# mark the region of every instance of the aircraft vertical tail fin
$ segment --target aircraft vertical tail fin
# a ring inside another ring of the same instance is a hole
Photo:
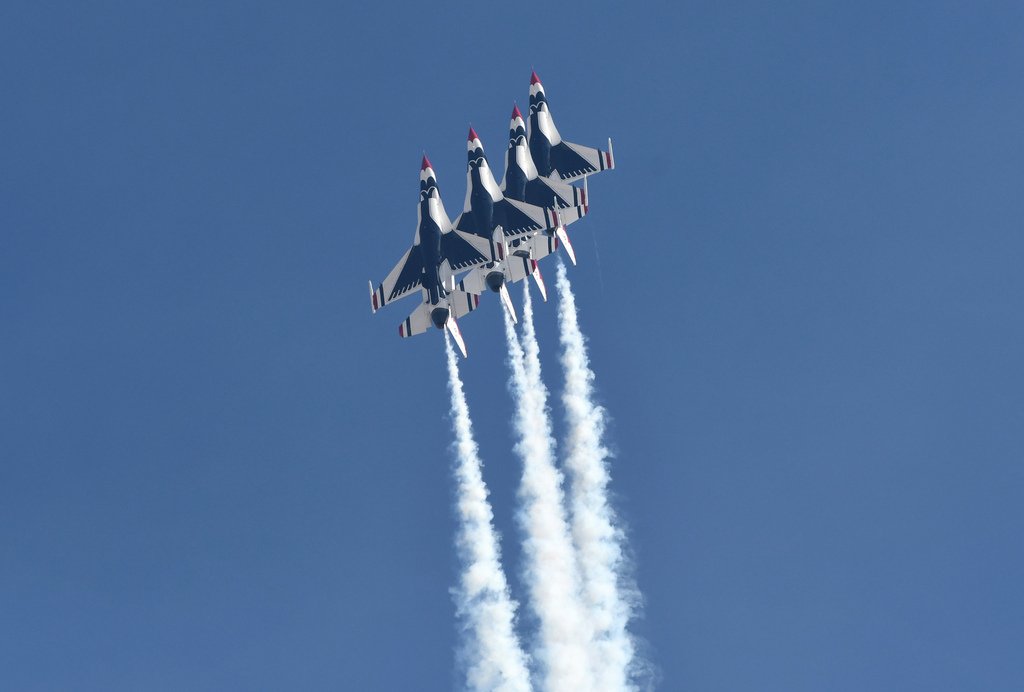
[[[547,293],[545,284],[539,268],[539,265],[536,260],[530,260],[532,263],[533,270],[531,274],[535,281],[545,303],[547,300]]]
[[[492,235],[492,258],[500,261],[505,259],[509,253],[508,243],[505,237],[503,228],[499,225],[495,229]]]
[[[555,232],[556,237],[565,249],[566,252],[573,265],[575,266],[577,262],[575,253],[564,225],[560,223]]]
[[[468,355],[464,339],[463,338],[454,316],[450,316],[445,325],[446,330],[450,333],[453,339],[458,347],[464,358],[468,358]]]
[[[504,282],[499,289],[499,294],[503,304],[509,313],[513,323],[518,323],[517,315],[511,300],[506,284]]]

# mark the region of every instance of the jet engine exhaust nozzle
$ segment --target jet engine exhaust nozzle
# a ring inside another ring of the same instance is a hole
[[[505,277],[503,272],[491,272],[486,275],[485,280],[488,287],[491,291],[496,293],[500,291],[505,281]]]
[[[430,315],[432,323],[440,330],[443,330],[449,318],[450,312],[448,308],[443,308],[439,307],[433,309]]]

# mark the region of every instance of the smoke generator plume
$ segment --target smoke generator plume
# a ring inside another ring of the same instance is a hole
[[[530,599],[530,605],[540,625],[534,654],[540,665],[544,690],[594,690],[591,654],[591,635],[582,611],[579,580],[574,551],[563,504],[562,477],[554,462],[554,441],[546,408],[547,391],[540,378],[539,351],[534,332],[532,308],[527,285],[524,281],[523,345],[517,339],[511,317],[504,311],[505,328],[509,351],[509,363],[512,373],[509,385],[516,404],[515,427],[519,437],[516,450],[523,463],[523,475],[518,494],[521,505],[517,518],[524,533],[524,578]]]
[[[462,565],[461,584],[452,591],[458,616],[463,623],[463,640],[461,656],[466,672],[467,689],[479,691],[527,692],[531,689],[527,661],[514,630],[516,604],[511,598],[507,581],[500,564],[499,539],[493,527],[493,516],[482,474],[482,464],[472,430],[472,425],[454,350],[447,332],[445,338],[456,457],[455,475],[457,490],[456,511],[460,522],[456,542]]]
[[[635,690],[630,669],[634,666],[635,644],[626,627],[640,604],[639,594],[628,574],[628,565],[623,553],[624,537],[607,497],[609,453],[602,441],[605,428],[605,412],[594,400],[592,385],[594,374],[590,368],[585,341],[579,327],[574,295],[564,265],[559,257],[557,268],[557,287],[560,298],[558,316],[565,384],[562,398],[567,425],[565,463],[570,479],[570,505],[572,517],[572,532],[581,571],[585,606],[594,634],[596,690]]]

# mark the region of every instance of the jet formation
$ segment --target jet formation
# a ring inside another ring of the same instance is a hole
[[[420,294],[421,303],[399,326],[399,335],[405,338],[426,332],[432,326],[450,333],[465,358],[467,350],[456,320],[478,308],[481,294],[488,290],[498,294],[514,322],[517,318],[506,285],[533,277],[545,301],[548,294],[537,261],[563,248],[573,265],[577,260],[565,227],[586,216],[589,209],[587,176],[615,167],[611,138],[606,151],[565,141],[556,129],[540,79],[534,71],[531,76],[528,120],[515,106],[511,117],[502,184],[497,183],[477,133],[470,127],[467,144],[467,190],[463,210],[453,223],[444,208],[433,167],[425,154],[421,163],[417,227],[412,245],[382,282],[369,285],[372,311],[407,296]]]

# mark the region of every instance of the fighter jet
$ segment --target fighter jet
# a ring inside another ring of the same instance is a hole
[[[518,106],[514,106],[509,127],[509,139],[505,162],[505,175],[500,188],[507,198],[519,200],[534,204],[555,207],[564,218],[562,223],[556,229],[557,240],[553,241],[555,248],[560,242],[574,265],[576,263],[575,254],[564,226],[588,212],[588,194],[585,176],[582,190],[555,177],[540,177],[528,144],[526,126]],[[578,216],[561,210],[579,208],[582,212]]]
[[[476,309],[480,297],[455,287],[456,272],[491,262],[493,253],[489,239],[454,229],[441,201],[435,173],[425,154],[421,166],[417,229],[412,246],[376,289],[370,284],[371,305],[374,312],[387,304],[409,295],[419,287],[423,303],[399,325],[399,336],[406,338],[427,331],[431,325],[451,333],[464,357],[468,354],[456,319]]]
[[[463,211],[454,224],[456,230],[488,239],[492,242],[492,261],[473,271],[458,285],[463,290],[477,295],[487,289],[498,293],[512,317],[517,319],[506,286],[506,281],[518,281],[533,273],[545,297],[546,293],[539,273],[536,273],[536,259],[550,253],[553,239],[559,234],[564,235],[564,224],[577,220],[585,214],[583,207],[572,207],[558,212],[551,208],[547,208],[508,198],[497,185],[479,137],[471,126],[468,138],[467,192]],[[510,256],[510,247],[515,249],[516,257]]]
[[[538,260],[557,251],[558,245],[558,238],[539,233],[533,236],[505,244],[499,259],[471,270],[458,285],[460,289],[472,294],[479,294],[488,289],[498,293],[513,322],[517,322],[517,316],[507,289],[507,284],[518,282],[529,276],[533,277],[544,300],[547,301],[547,292],[538,264]]]
[[[528,143],[526,124],[518,106],[514,106],[509,127],[509,139],[505,157],[505,175],[500,187],[506,197],[540,206],[553,206],[560,209],[577,206],[581,206],[587,209],[587,188],[581,189],[567,183],[563,183],[559,177],[541,177],[533,160]]]
[[[530,95],[530,115],[527,135],[532,158],[540,176],[547,177],[555,177],[567,182],[602,171],[614,168],[614,159],[610,137],[607,152],[594,148],[563,141],[553,121],[541,81],[534,70],[531,76]]]

